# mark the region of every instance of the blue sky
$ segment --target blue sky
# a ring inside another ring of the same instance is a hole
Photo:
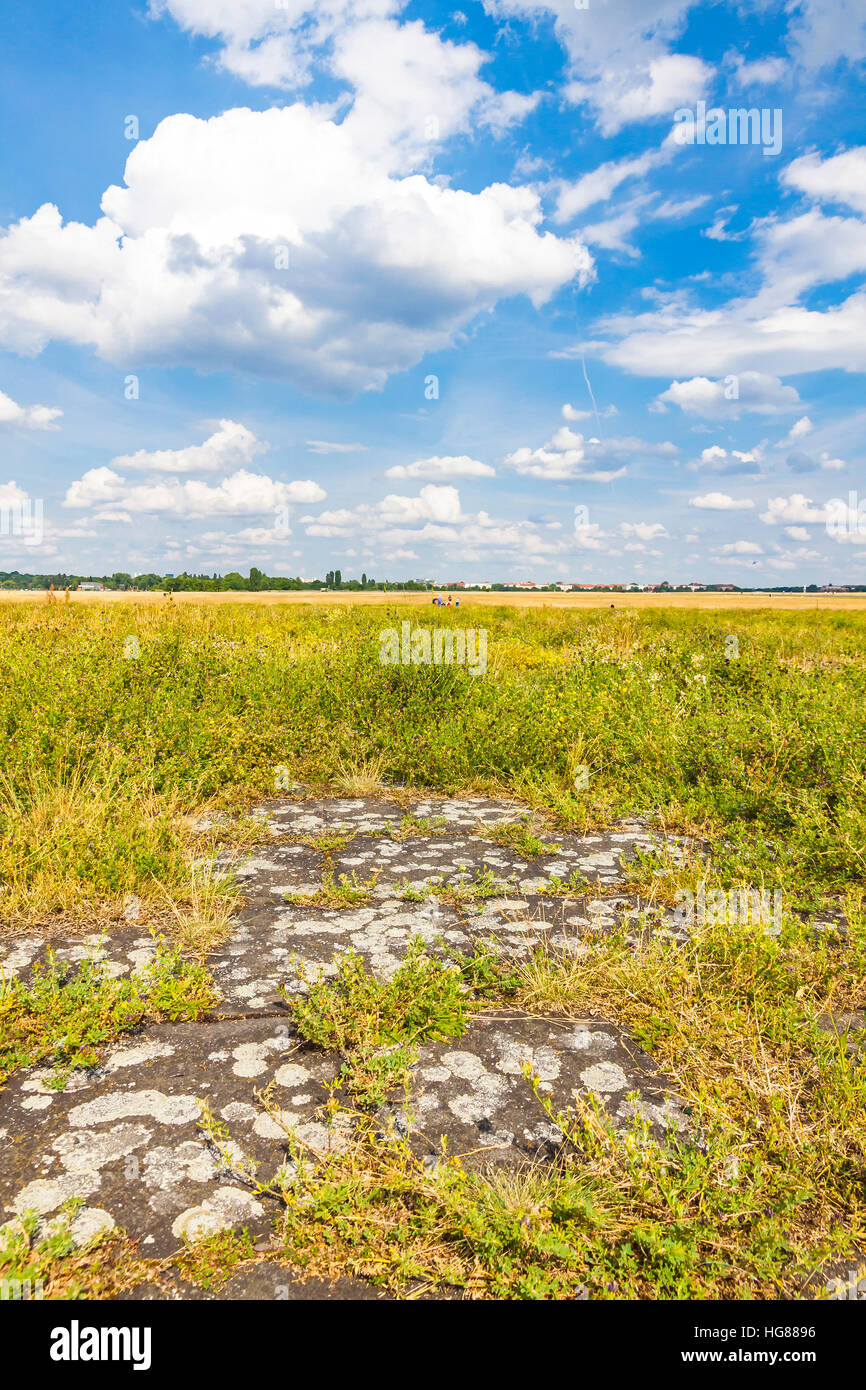
[[[489,0],[452,6],[391,0],[110,0],[6,1],[0,21],[0,569],[163,572],[265,569],[268,573],[482,580],[798,583],[865,582],[866,142],[863,129],[866,7],[861,0],[587,0]]]

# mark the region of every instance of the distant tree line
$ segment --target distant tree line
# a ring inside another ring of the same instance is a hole
[[[114,573],[110,575],[42,574],[0,571],[0,590],[46,590],[53,586],[55,590],[74,589],[81,583],[99,583],[109,590],[178,592],[321,590],[360,591],[411,591],[472,592],[472,585],[440,584],[418,579],[377,581],[363,573],[360,579],[343,579],[340,569],[329,570],[324,579],[308,579],[266,575],[256,567],[251,567],[248,578],[237,572],[210,575],[184,573],[176,575]],[[725,585],[729,592],[802,593],[803,586],[756,586],[752,589]],[[627,595],[630,591],[622,585],[599,584],[592,586],[592,591]],[[673,585],[663,580],[655,592],[688,592],[690,585]],[[516,585],[495,582],[488,587],[490,592],[514,592]],[[551,592],[559,590],[558,584],[537,585],[531,592]],[[852,592],[866,592],[866,584],[841,586]],[[804,591],[811,594],[822,592],[818,585],[809,584]],[[707,585],[705,592],[721,589],[722,585]]]
[[[340,569],[329,571],[324,580],[297,577],[269,576],[256,567],[251,567],[248,578],[237,572],[220,575],[195,574],[165,575],[150,573],[134,575],[120,571],[109,575],[57,573],[51,574],[35,574],[0,571],[0,588],[8,590],[47,590],[53,585],[55,590],[74,589],[81,583],[103,584],[107,590],[150,591],[241,591],[318,590],[333,589],[349,591],[403,589],[425,590],[429,586],[427,581],[377,581],[363,573],[360,579],[343,580]]]

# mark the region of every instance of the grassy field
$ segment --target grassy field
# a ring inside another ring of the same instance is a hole
[[[463,666],[381,665],[379,633],[406,617],[398,604],[167,602],[5,603],[0,611],[0,708],[5,746],[0,784],[0,917],[6,934],[34,925],[118,920],[131,893],[175,925],[181,942],[202,947],[225,927],[230,891],[191,868],[218,840],[195,829],[201,810],[218,806],[232,813],[222,838],[249,834],[243,810],[293,783],[369,793],[385,783],[444,791],[506,791],[525,800],[549,827],[587,829],[635,812],[696,835],[703,849],[681,863],[647,861],[638,872],[662,901],[684,888],[749,886],[782,891],[785,921],[778,937],[757,927],[709,928],[682,949],[660,941],[635,954],[614,936],[577,961],[538,956],[504,980],[491,962],[469,980],[479,1008],[499,992],[526,1010],[614,1018],[629,1026],[686,1098],[705,1143],[687,1154],[626,1148],[589,1111],[572,1116],[570,1134],[585,1164],[490,1181],[453,1172],[443,1187],[370,1139],[314,1180],[315,1201],[287,1207],[286,1246],[318,1268],[372,1270],[398,1291],[410,1277],[434,1287],[456,1280],[492,1297],[573,1297],[591,1269],[602,1272],[599,1297],[794,1297],[820,1259],[863,1249],[866,1083],[858,1057],[819,1019],[864,1008],[866,967],[863,891],[866,857],[866,617],[843,607],[720,611],[698,605],[583,611],[580,607],[473,605],[412,615],[424,625],[485,628],[487,673],[473,677]],[[315,995],[300,1023],[312,1040],[340,1038],[364,1060],[372,1044],[400,1048],[400,1027],[381,1034],[384,1005],[374,982],[351,977]],[[413,999],[413,1039],[423,1037],[424,998],[441,1025],[445,997],[459,1036],[464,1004],[415,960],[405,984]],[[846,932],[815,932],[813,919],[845,914]]]
[[[469,606],[419,615],[425,626],[485,628],[488,672],[474,678],[463,666],[381,666],[378,633],[399,622],[395,606],[163,604],[5,605],[0,630],[0,711],[5,747],[0,775],[2,914],[5,924],[120,910],[124,896],[190,898],[184,819],[205,805],[239,806],[294,781],[341,787],[386,781],[445,791],[507,789],[579,828],[637,811],[718,840],[718,874],[743,874],[810,906],[858,892],[864,873],[864,775],[866,771],[866,619],[850,613],[726,613],[666,610],[585,612]],[[588,785],[575,790],[577,768]]]
[[[866,612],[866,594],[658,593],[626,593],[602,592],[572,593],[516,591],[509,593],[482,592],[450,596],[460,599],[461,605],[504,607],[578,609],[610,608],[639,610],[647,608],[755,610],[759,609],[849,611]],[[179,592],[173,594],[171,602],[181,604],[327,605],[379,607],[385,603],[422,607],[431,607],[431,594],[412,591],[367,592],[299,590],[262,592],[226,591],[209,593]],[[69,601],[76,604],[161,604],[167,601],[162,591],[144,591],[132,594],[119,590],[98,592],[70,591]],[[0,590],[0,603],[46,603],[45,591],[10,591]],[[56,601],[64,601],[64,593],[58,593]]]

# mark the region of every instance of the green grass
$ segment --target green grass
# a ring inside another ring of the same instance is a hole
[[[542,840],[535,832],[530,817],[525,817],[521,821],[490,826],[478,825],[475,829],[475,834],[502,846],[513,849],[516,853],[527,859],[557,853],[559,846]]]
[[[30,983],[0,979],[0,1086],[17,1069],[50,1059],[56,1070],[50,1084],[62,1090],[71,1071],[95,1066],[106,1044],[148,1020],[197,1020],[217,1003],[204,966],[182,959],[180,946],[169,947],[159,940],[153,961],[144,969],[119,978],[107,978],[97,962],[84,962],[78,967],[59,962],[49,950],[46,961],[35,965]]]
[[[446,883],[433,879],[420,883],[405,880],[396,888],[402,900],[418,902],[436,898],[459,908],[473,905],[507,893],[517,875],[512,876],[507,880],[498,879],[493,871],[485,867],[476,876]]]
[[[378,980],[354,951],[341,955],[334,978],[310,981],[308,992],[300,996],[283,991],[290,1014],[302,1038],[323,1049],[337,1052],[344,1058],[337,1085],[356,1105],[377,1106],[396,1088],[405,1087],[411,1063],[424,1042],[456,1037],[465,1032],[474,1002],[498,987],[499,973],[489,950],[482,948],[472,957],[449,952],[443,961],[428,955],[419,937],[411,938],[404,960],[389,981]]]
[[[576,869],[564,879],[556,875],[552,876],[537,889],[538,893],[543,896],[560,897],[566,897],[586,892],[589,886],[588,880]]]
[[[402,816],[399,826],[386,820],[385,832],[369,831],[368,834],[379,837],[383,834],[393,841],[401,843],[412,837],[436,837],[446,832],[448,822],[442,817],[417,817],[411,814]]]
[[[152,1267],[137,1258],[134,1248],[121,1232],[111,1231],[96,1236],[83,1248],[77,1248],[70,1226],[83,1202],[75,1197],[65,1203],[56,1217],[45,1224],[36,1211],[25,1212],[0,1233],[0,1302],[17,1299],[36,1300],[69,1300],[109,1298],[147,1278]]]
[[[350,844],[354,837],[354,832],[350,830],[343,830],[336,828],[318,836],[302,838],[299,842],[325,855],[329,860],[332,854],[345,848]]]
[[[245,1228],[237,1232],[230,1230],[221,1231],[188,1244],[182,1253],[173,1262],[179,1273],[198,1287],[207,1291],[218,1289],[244,1264],[256,1257],[249,1234]]]
[[[378,876],[376,871],[369,879],[359,880],[356,873],[335,875],[334,870],[326,869],[322,875],[321,888],[310,894],[285,892],[285,900],[293,905],[308,906],[320,906],[337,908],[353,906],[369,902]]]
[[[670,826],[699,826],[718,844],[728,842],[726,865],[817,902],[861,884],[866,868],[866,617],[855,613],[728,613],[653,609],[638,613],[460,608],[459,621],[488,629],[489,674],[476,680],[460,668],[380,666],[376,636],[389,614],[384,608],[188,607],[163,610],[122,605],[41,609],[9,603],[0,613],[0,728],[4,736],[4,793],[0,807],[0,910],[5,921],[120,902],[126,893],[150,898],[158,881],[180,902],[189,890],[188,858],[178,816],[204,803],[232,805],[276,792],[276,768],[289,768],[294,779],[325,787],[353,767],[376,766],[386,780],[450,793],[471,788],[515,794],[577,829],[628,814],[658,811]],[[138,635],[140,659],[124,659],[124,637]],[[739,637],[739,660],[724,659],[726,636]],[[574,789],[576,766],[590,769],[587,790]]]

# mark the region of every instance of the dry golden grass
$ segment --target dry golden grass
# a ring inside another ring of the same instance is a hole
[[[140,796],[133,802],[125,795],[117,768],[98,771],[71,764],[54,780],[45,769],[31,770],[24,786],[17,790],[0,770],[0,813],[5,829],[0,937],[38,928],[49,933],[106,930],[125,920],[143,930],[153,927],[165,930],[188,951],[201,953],[219,943],[228,931],[239,894],[214,876],[209,859],[222,842],[219,826],[206,834],[194,835],[175,797]],[[80,874],[91,848],[110,838],[128,818],[134,818],[145,853],[157,856],[165,837],[165,822],[174,821],[180,834],[168,884],[150,876],[144,883],[119,875],[111,891],[89,892]],[[259,824],[235,816],[230,828],[233,841],[239,848],[251,842]]]
[[[203,955],[217,947],[228,937],[233,918],[240,900],[240,894],[228,894],[210,867],[205,865],[190,872],[190,885],[186,903],[179,906],[168,891],[163,889],[166,905],[171,914],[169,934],[173,940],[179,942],[185,952],[195,955]]]
[[[766,609],[805,611],[817,609],[833,611],[866,610],[866,593],[831,595],[820,594],[712,593],[640,593],[468,592],[460,597],[461,609],[472,605],[491,606],[602,609],[614,606],[619,610],[652,608],[753,610]],[[277,591],[176,592],[169,598],[162,592],[71,592],[71,601],[78,604],[122,603],[147,606],[174,603],[181,605],[248,604],[281,605],[398,605],[412,607],[431,607],[432,594],[397,590],[360,592],[295,591]],[[0,602],[47,602],[44,591],[0,591]]]
[[[375,796],[384,793],[383,779],[386,762],[385,754],[367,760],[347,759],[341,760],[336,773],[335,784],[340,791],[352,796]]]

